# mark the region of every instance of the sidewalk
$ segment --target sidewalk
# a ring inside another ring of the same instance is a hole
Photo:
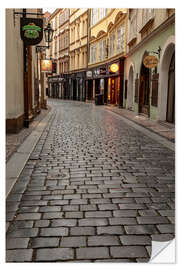
[[[175,125],[172,124],[164,121],[160,122],[160,121],[151,120],[142,115],[137,115],[135,112],[120,108],[119,108],[115,106],[111,105],[109,106],[104,106],[104,108],[108,110],[118,114],[123,117],[136,123],[145,128],[171,141],[171,142],[175,142]]]
[[[6,162],[9,160],[12,155],[17,149],[24,141],[32,132],[37,126],[44,117],[50,112],[51,108],[50,109],[49,105],[47,110],[41,109],[41,113],[34,118],[34,120],[30,123],[29,128],[23,128],[19,133],[15,134],[6,134]]]

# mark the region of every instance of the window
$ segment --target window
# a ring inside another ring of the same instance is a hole
[[[95,63],[96,61],[96,45],[91,45],[90,50],[90,61],[91,63]]]
[[[100,19],[101,19],[105,17],[107,13],[107,9],[105,8],[100,8]]]
[[[102,55],[103,49],[103,43],[101,40],[99,43],[99,61],[102,61],[103,53]]]
[[[98,19],[98,9],[97,8],[93,8],[92,11],[91,24],[93,25],[97,23]]]
[[[114,54],[114,47],[115,35],[113,32],[110,36],[110,45],[109,52],[110,56],[113,56]]]
[[[152,20],[153,14],[153,9],[143,9],[142,12],[142,23],[143,27],[151,18]]]
[[[120,26],[117,30],[117,53],[120,52],[120,41],[121,35],[121,31]]]
[[[129,29],[129,36],[128,38],[130,42],[133,38],[135,38],[137,34],[137,15],[136,11],[137,13],[136,9],[132,9],[128,12],[130,12],[129,21],[130,22]]]
[[[122,53],[124,50],[124,46],[125,44],[124,45],[125,41],[125,34],[124,27],[125,29],[124,25],[124,23],[121,27],[121,49]]]
[[[107,39],[103,40],[103,56],[102,56],[104,60],[107,56],[107,49],[106,40]]]

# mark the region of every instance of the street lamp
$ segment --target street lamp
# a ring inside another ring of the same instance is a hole
[[[51,26],[49,22],[47,26],[44,30],[45,36],[45,40],[48,44],[48,48],[49,48],[49,44],[52,40],[53,36],[53,33],[54,31]]]
[[[47,49],[49,49],[49,43],[52,42],[53,37],[54,29],[52,29],[51,25],[49,22],[47,26],[44,30],[45,37],[45,41],[48,43],[48,46],[36,46],[36,52],[41,52]]]

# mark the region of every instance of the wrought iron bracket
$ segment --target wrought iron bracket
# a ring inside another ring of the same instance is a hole
[[[162,50],[160,46],[159,46],[157,51],[148,51],[149,53],[153,53],[157,54],[159,59],[160,59],[160,55],[161,51]]]
[[[46,51],[44,50],[49,49],[49,46],[36,46],[36,53]]]

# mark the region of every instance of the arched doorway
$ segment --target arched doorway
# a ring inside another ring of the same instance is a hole
[[[168,79],[168,89],[167,102],[167,106],[166,121],[171,123],[175,123],[175,53],[173,53],[173,56],[172,56],[169,68]]]
[[[142,113],[148,116],[149,116],[149,110],[150,106],[149,102],[150,88],[150,70],[144,66],[143,62],[142,61],[140,76],[140,80],[139,97],[139,113]],[[148,55],[149,54],[145,53],[143,58]]]
[[[133,109],[133,91],[134,93],[133,85],[134,77],[133,70],[133,66],[131,66],[129,71],[128,84],[127,100],[127,109],[133,110],[131,109]]]

